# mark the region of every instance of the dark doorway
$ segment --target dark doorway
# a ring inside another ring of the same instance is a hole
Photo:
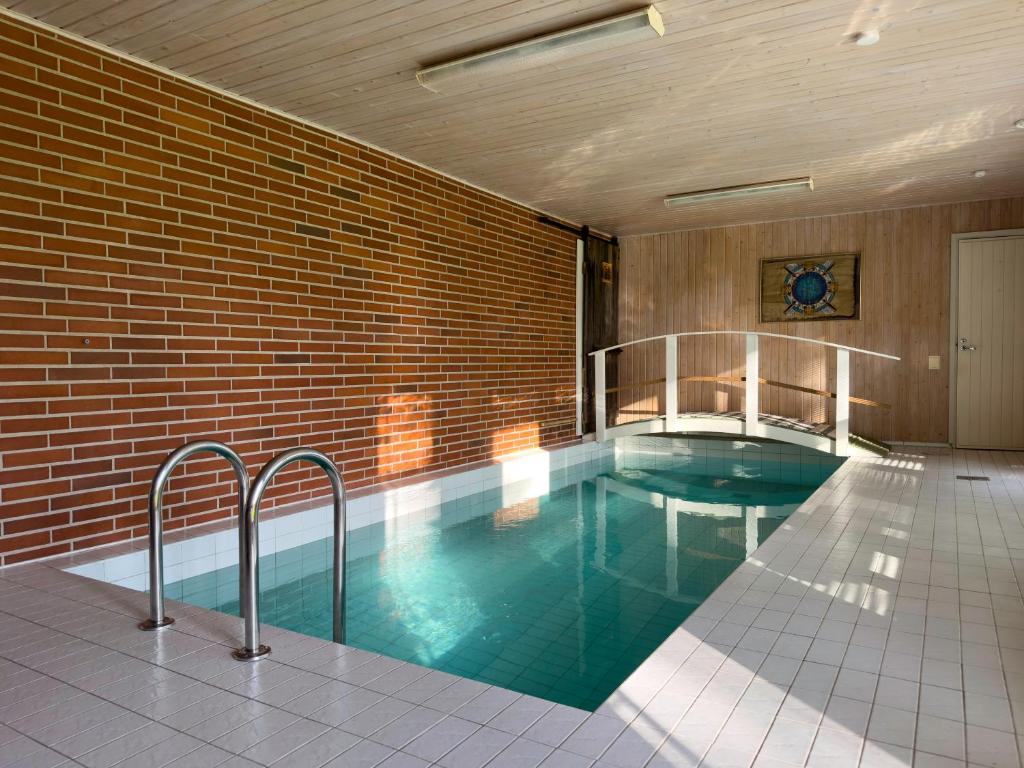
[[[587,433],[595,431],[594,388],[594,360],[589,353],[618,343],[618,313],[619,249],[617,241],[591,235],[587,227],[583,227],[579,237],[583,242],[582,351],[584,362],[583,393],[583,432]],[[606,365],[606,386],[611,389],[618,384],[618,364],[619,350],[607,354]],[[612,425],[617,404],[617,397],[614,393],[607,396],[608,423]]]

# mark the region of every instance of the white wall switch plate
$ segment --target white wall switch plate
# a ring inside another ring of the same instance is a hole
[[[928,358],[928,370],[940,370],[941,366],[941,359],[939,355],[930,355]]]

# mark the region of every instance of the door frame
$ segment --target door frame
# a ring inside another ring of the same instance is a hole
[[[583,416],[584,400],[583,394],[585,374],[585,357],[583,349],[584,301],[584,280],[583,276],[584,262],[584,241],[578,238],[576,242],[575,281],[575,351],[574,355],[575,365],[575,435],[583,436],[584,414]]]
[[[957,368],[959,357],[957,353],[959,280],[959,251],[960,243],[967,240],[1024,237],[1024,229],[1009,229],[952,234],[950,248],[949,335],[947,351],[949,378],[948,436],[950,445],[954,447],[958,445],[956,430],[957,425],[956,412],[957,403],[956,396]]]

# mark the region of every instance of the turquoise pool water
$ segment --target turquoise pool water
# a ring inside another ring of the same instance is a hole
[[[552,473],[548,494],[517,500],[509,489],[496,489],[446,503],[428,513],[415,513],[395,523],[370,526],[351,533],[347,569],[347,642],[357,647],[592,711],[835,469],[836,463],[748,461],[733,459],[638,455],[600,466]],[[331,637],[329,538],[260,558],[262,621],[323,638]],[[167,585],[167,597],[238,615],[236,566]]]

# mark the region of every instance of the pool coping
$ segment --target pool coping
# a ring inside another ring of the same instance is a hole
[[[69,567],[86,562],[95,562],[101,555],[125,549],[144,553],[145,540],[134,540],[25,564],[17,564],[0,569],[0,581],[22,573],[33,573],[44,567],[49,571],[46,582],[60,585],[59,593],[72,592],[77,595],[95,592],[101,606],[108,610],[112,609],[133,621],[145,616],[148,611],[148,594],[102,580],[67,571]],[[536,709],[555,707],[564,716],[588,718],[599,715],[623,718],[631,709],[621,701],[623,691],[632,691],[641,680],[656,679],[663,674],[663,663],[657,657],[669,653],[675,654],[684,650],[673,638],[685,628],[702,630],[704,621],[694,612],[665,640],[595,712],[581,710],[454,675],[450,675],[379,654],[370,654],[344,645],[349,651],[395,662],[403,669],[415,668],[423,671],[423,675],[446,675],[465,685],[472,684],[487,689],[506,691],[533,705]],[[241,638],[241,619],[172,600],[167,600],[168,612],[179,618],[176,624],[156,636],[157,644],[175,632],[230,647],[232,634]],[[274,650],[270,657],[271,662],[288,665],[294,647],[331,646],[328,642],[262,623],[261,634]],[[267,520],[330,510],[322,506],[294,513],[295,504],[272,511]],[[216,521],[217,535],[225,536],[237,546],[236,530],[230,521]],[[720,451],[724,457],[735,450],[723,443],[749,443],[741,438],[731,438],[725,441],[713,438],[709,442],[724,444]],[[195,537],[197,527],[169,534],[168,539]],[[741,564],[707,599],[712,600],[719,591],[727,587]],[[778,444],[778,451],[796,455],[801,452],[798,447]],[[775,531],[745,562],[752,557],[780,531]],[[789,516],[798,516],[804,504]],[[819,486],[805,504],[821,491]],[[834,478],[845,468],[844,464],[830,479]],[[283,654],[281,649],[282,641],[286,646]],[[69,579],[84,579],[84,583]],[[234,626],[235,632],[225,631]],[[63,576],[70,577],[65,584]],[[582,457],[579,462],[590,460]]]
[[[833,463],[840,460],[810,449],[770,440],[724,437],[659,435],[630,437],[602,445],[590,440],[549,449],[521,452],[489,463],[417,478],[403,484],[386,484],[351,495],[348,501],[348,531],[357,542],[359,531],[381,521],[394,528],[415,521],[417,515],[436,510],[443,504],[478,493],[502,489],[504,507],[542,495],[572,479],[568,475],[582,467],[592,468],[623,452],[623,444],[636,453],[638,446],[672,443],[673,450],[712,459],[729,459],[739,454],[746,460],[776,457],[780,465],[788,460],[807,465],[814,462]],[[165,584],[238,564],[237,525],[232,518],[223,518],[209,523],[164,531]],[[75,573],[138,590],[148,589],[148,538],[139,538],[52,556],[45,561]],[[331,536],[333,529],[331,505],[321,498],[261,511],[259,542],[261,557]]]
[[[63,678],[71,657],[54,656],[51,646],[139,660],[147,675],[187,680],[191,689],[242,690],[236,694],[257,702],[312,675],[324,688],[334,680],[383,697],[369,709],[391,723],[410,725],[417,716],[473,731],[441,756],[417,756],[417,741],[442,728],[426,727],[420,736],[397,748],[382,744],[392,726],[364,734],[324,724],[272,704],[259,720],[273,716],[288,719],[284,732],[325,727],[309,744],[340,733],[357,739],[342,751],[381,749],[379,761],[364,764],[465,766],[502,764],[501,755],[541,755],[532,766],[689,766],[712,754],[720,741],[754,751],[742,764],[779,765],[780,728],[792,738],[810,728],[806,747],[792,746],[800,765],[822,734],[851,741],[843,755],[867,765],[909,765],[917,754],[936,756],[926,729],[906,743],[875,728],[876,711],[893,721],[901,711],[875,705],[870,728],[830,720],[815,697],[837,701],[834,672],[847,673],[846,660],[832,664],[753,650],[740,638],[757,628],[751,616],[764,610],[760,597],[808,602],[808,611],[792,607],[789,621],[820,624],[835,612],[851,629],[894,633],[918,616],[922,633],[930,633],[931,619],[899,604],[934,589],[938,607],[950,599],[947,574],[911,572],[904,582],[861,563],[852,577],[871,573],[864,603],[841,592],[850,552],[830,563],[825,547],[839,542],[850,549],[870,535],[869,549],[906,554],[909,570],[915,548],[937,563],[956,561],[958,549],[948,550],[947,539],[919,540],[908,550],[908,537],[895,529],[899,492],[916,487],[913,510],[934,523],[936,511],[973,505],[986,520],[1013,506],[1020,492],[1020,453],[1003,462],[1010,467],[999,480],[1012,494],[987,506],[979,493],[994,491],[953,480],[947,465],[966,460],[973,468],[998,459],[970,452],[923,448],[888,460],[850,459],[813,493],[593,714],[268,626],[263,631],[275,650],[269,661],[239,666],[226,652],[239,639],[238,619],[176,603],[180,623],[161,633],[139,633],[133,626],[146,609],[146,595],[61,571],[48,562],[13,565],[0,571],[0,609],[7,617],[0,632],[0,658],[53,682]],[[962,544],[962,559],[991,557],[987,593],[965,576],[961,593],[998,618],[1024,627],[1024,611],[1013,572],[978,547]],[[994,765],[1017,764],[1016,728],[1005,731],[963,721],[968,746]],[[756,738],[727,732],[754,689],[761,711]],[[712,692],[736,702],[722,727],[687,721],[686,712],[713,717],[704,700]],[[1004,662],[1024,671],[1024,649],[999,625],[998,640]],[[257,727],[259,743],[238,751],[254,759],[280,739]],[[798,702],[819,712],[805,721],[786,708],[796,693]],[[967,683],[967,658],[963,659],[963,682],[932,680],[942,690],[956,690]],[[819,584],[814,574],[833,568],[838,585]],[[209,739],[195,749],[221,749],[237,742]],[[891,591],[893,602],[870,603],[884,584]],[[861,659],[872,647],[851,642],[847,649]],[[937,672],[917,658],[917,673],[926,679]],[[961,626],[985,628],[982,615]],[[919,730],[932,721],[915,711]],[[945,474],[936,488],[933,464]],[[939,720],[955,734],[954,720]],[[1013,544],[1024,543],[1015,528]],[[172,739],[197,737],[173,732]],[[145,727],[164,727],[155,719]],[[810,608],[821,614],[813,623]],[[279,674],[292,682],[272,681]]]
[[[524,498],[545,492],[538,480],[580,465],[597,462],[614,453],[614,448],[586,440],[549,448],[523,451],[489,462],[429,473],[401,482],[391,482],[359,490],[347,496],[348,532],[360,530],[379,522],[392,522],[471,494],[507,486]],[[166,530],[164,536],[165,583],[169,583],[238,563],[237,522],[229,517],[185,528]],[[148,560],[148,537],[138,538],[61,554],[33,562],[43,562],[93,578],[140,590],[147,588]],[[327,537],[333,533],[332,509],[328,500],[321,498],[260,510],[260,555],[265,555]]]

